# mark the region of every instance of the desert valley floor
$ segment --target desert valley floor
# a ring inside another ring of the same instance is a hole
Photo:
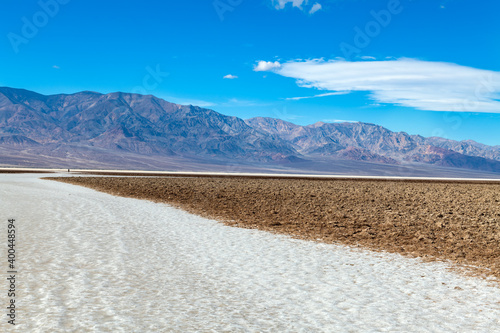
[[[375,182],[363,190],[377,195],[363,202],[360,187],[330,188],[340,205],[349,198],[358,198],[360,205],[337,217],[333,212],[319,210],[325,220],[323,227],[308,220],[316,198],[324,198],[325,190],[320,187],[300,199],[305,207],[292,207],[290,184],[283,191],[281,206],[256,190],[274,185],[270,179],[253,187],[256,204],[267,210],[274,204],[271,214],[289,218],[294,210],[302,210],[307,231],[305,238],[319,237],[323,242],[297,239],[261,230],[232,227],[208,218],[195,215],[165,203],[118,196],[75,185],[44,179],[47,174],[0,174],[0,218],[5,221],[14,218],[18,227],[18,325],[12,329],[3,319],[0,329],[21,332],[277,332],[377,332],[382,331],[443,332],[469,331],[486,332],[500,331],[500,287],[491,279],[471,276],[447,269],[454,265],[450,262],[428,262],[395,253],[371,251],[351,245],[332,244],[335,233],[323,233],[330,220],[337,223],[350,217],[354,224],[340,227],[339,238],[348,238],[350,232],[360,240],[377,239],[377,230],[368,220],[372,219],[386,228],[402,223],[403,208],[411,197],[442,191],[444,197],[429,197],[428,204],[435,208],[449,201],[454,203],[432,210],[436,215],[433,230],[447,229],[453,248],[460,249],[455,258],[443,246],[442,253],[458,262],[478,260],[493,278],[497,265],[495,248],[484,258],[469,255],[470,238],[491,245],[498,239],[498,184],[464,184],[459,193],[471,200],[454,198],[447,183],[413,187],[399,198],[401,183],[394,182],[389,189],[380,188],[382,183]],[[128,186],[143,199],[160,188],[172,204],[209,216],[215,215],[201,195],[194,198],[203,204],[189,206],[183,198],[194,195],[186,184],[187,178],[165,178],[155,191],[147,177],[138,180],[140,188],[130,178],[118,187],[106,190],[128,196]],[[190,179],[192,186],[214,201],[222,219],[230,212],[235,219],[225,223],[242,225],[241,215],[234,215],[237,206],[226,199],[231,196],[239,201],[230,183],[211,180],[204,183]],[[407,253],[440,247],[442,235],[437,230],[431,238],[416,222],[416,239],[426,246],[410,243],[396,246],[408,246]],[[291,234],[303,232],[288,221],[261,217],[266,230]],[[388,200],[391,195],[400,201],[390,201],[381,215],[376,200]],[[479,228],[493,232],[490,238],[471,231]],[[458,228],[466,222],[477,221],[471,228]],[[412,216],[425,218],[414,206]],[[379,216],[390,216],[390,221],[378,221]],[[6,293],[2,292],[2,305],[7,303]],[[256,217],[247,227],[255,228]],[[101,178],[100,182],[110,182],[110,178]],[[5,259],[1,271],[7,272]],[[99,181],[88,179],[96,187]],[[242,214],[250,213],[242,205]],[[368,248],[378,244],[366,242]],[[293,186],[309,186],[300,182]]]

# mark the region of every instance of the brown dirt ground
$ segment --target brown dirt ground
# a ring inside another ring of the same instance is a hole
[[[464,266],[474,265],[473,272],[500,278],[500,184],[422,181],[329,180],[253,178],[237,177],[154,177],[150,178],[130,177],[71,177],[50,179],[80,185],[116,195],[169,203],[196,214],[220,220],[229,225],[247,228],[253,228],[285,234],[304,239],[333,243],[340,243],[415,256],[431,260],[451,260]]]

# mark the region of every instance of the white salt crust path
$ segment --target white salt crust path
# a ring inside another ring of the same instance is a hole
[[[448,271],[443,263],[426,263],[396,255],[375,253],[338,246],[296,240],[259,231],[233,228],[164,205],[141,200],[116,197],[81,187],[38,179],[41,175],[5,175],[0,175],[0,227],[2,274],[6,273],[6,224],[8,218],[15,218],[18,229],[19,271],[17,285],[17,326],[12,328],[3,314],[0,325],[1,332],[500,332],[500,289],[483,280],[465,277]],[[5,314],[7,281],[0,284],[0,301]]]

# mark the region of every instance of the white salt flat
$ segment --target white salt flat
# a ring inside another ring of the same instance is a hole
[[[82,187],[40,179],[48,174],[0,174],[0,228],[2,273],[7,272],[6,251],[7,218],[16,218],[18,246],[17,326],[11,327],[4,314],[0,324],[0,331],[5,332],[500,332],[500,289],[485,280],[465,276],[449,271],[445,263],[428,263],[394,254],[375,253],[343,246],[301,241],[260,231],[228,227],[220,223],[193,215],[167,205],[141,200],[117,197]],[[0,284],[0,302],[4,308],[8,301],[5,282]]]

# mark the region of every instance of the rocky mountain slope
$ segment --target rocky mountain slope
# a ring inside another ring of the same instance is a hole
[[[300,126],[278,119],[258,117],[246,120],[223,115],[208,109],[171,103],[150,95],[119,93],[104,94],[89,92],[46,96],[22,89],[0,88],[0,157],[28,154],[60,159],[77,158],[82,161],[105,163],[112,158],[115,163],[138,160],[141,156],[176,159],[188,158],[206,161],[244,161],[250,163],[294,163],[330,159],[360,161],[393,165],[412,163],[500,172],[500,146],[492,147],[470,141],[460,142],[438,138],[426,138],[401,132],[396,133],[377,125],[362,123],[318,123],[306,126]]]
[[[262,131],[276,135],[291,143],[298,152],[307,156],[336,156],[349,159],[373,161],[383,163],[417,162],[445,166],[484,170],[497,172],[500,161],[500,146],[491,147],[470,141],[455,141],[437,137],[427,138],[417,135],[412,135],[402,132],[393,132],[381,126],[364,123],[326,123],[320,122],[306,126],[300,126],[278,119],[258,117],[246,120],[247,124]]]

